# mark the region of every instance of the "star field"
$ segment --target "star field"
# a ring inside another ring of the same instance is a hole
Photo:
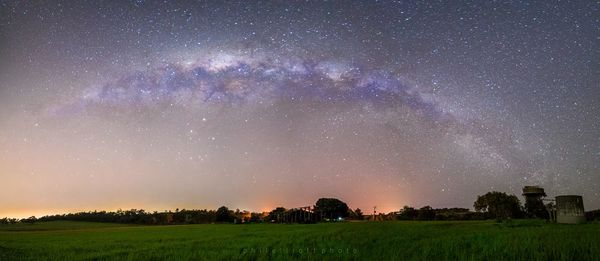
[[[247,1],[232,3],[181,1],[55,1],[39,2],[1,1],[0,11],[0,215],[26,215],[95,209],[140,208],[155,210],[182,208],[215,208],[221,205],[257,211],[281,206],[305,206],[320,197],[339,197],[354,207],[392,211],[406,206],[471,207],[477,195],[493,190],[518,194],[524,185],[542,185],[549,195],[582,194],[587,209],[600,208],[600,65],[600,3],[592,1],[560,2],[536,1],[491,2],[341,1],[271,2]]]

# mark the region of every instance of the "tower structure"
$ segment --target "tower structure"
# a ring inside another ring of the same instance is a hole
[[[538,186],[525,186],[523,189],[523,195],[525,198],[525,209],[528,215],[532,217],[543,218],[548,218],[548,212],[543,202],[543,198],[547,196],[544,189]]]

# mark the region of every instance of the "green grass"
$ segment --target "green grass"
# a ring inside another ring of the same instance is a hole
[[[356,260],[600,260],[600,224],[569,225],[549,224],[539,221],[520,220],[507,223],[496,223],[492,221],[446,222],[356,222],[304,225],[268,224],[237,225],[217,224],[157,226],[142,226],[76,222],[48,222],[33,224],[0,225],[0,260],[160,260],[164,259],[187,260],[285,260],[289,259],[330,260],[348,259]]]

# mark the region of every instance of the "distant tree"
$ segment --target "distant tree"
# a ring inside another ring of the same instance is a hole
[[[475,202],[474,205],[475,210],[481,212],[487,212],[491,218],[502,219],[514,218],[521,217],[522,215],[521,207],[519,199],[514,195],[508,195],[502,192],[492,191],[494,192],[489,192],[484,195],[480,195]]]
[[[436,215],[435,212],[432,207],[428,206],[425,206],[420,209],[419,209],[417,217],[418,220],[432,220],[434,219]]]
[[[216,221],[219,222],[233,222],[234,218],[232,211],[230,211],[227,207],[223,206],[219,208],[218,208],[216,212]]]
[[[234,219],[234,223],[241,223],[243,219],[243,215],[242,210],[241,212],[239,208],[237,208],[233,214]]]
[[[283,218],[283,216],[286,211],[287,210],[283,207],[278,207],[268,213],[267,220],[270,222],[280,222]]]
[[[346,203],[338,199],[334,198],[320,198],[315,204],[315,212],[322,217],[331,219],[344,218],[348,217],[349,213],[349,209]]]
[[[262,218],[262,214],[260,213],[258,213],[252,212],[250,218],[249,222],[254,223],[259,223],[263,222]]]
[[[397,214],[397,219],[402,220],[413,220],[417,219],[419,212],[415,208],[408,206],[404,206],[402,210],[400,210],[398,216]]]
[[[27,223],[32,224],[36,222],[37,220],[35,216],[31,216],[31,217],[19,220],[23,223]]]
[[[600,219],[600,209],[596,209],[591,211],[585,212],[586,219],[589,221],[599,221]]]
[[[350,216],[350,218],[357,220],[363,220],[364,218],[364,216],[361,209],[359,208],[358,208],[354,210],[355,211],[349,210],[351,211]]]
[[[435,220],[469,220],[474,212],[470,212],[469,209],[463,208],[443,208],[441,209],[432,209],[435,213]],[[480,213],[478,214],[482,214],[484,213]]]

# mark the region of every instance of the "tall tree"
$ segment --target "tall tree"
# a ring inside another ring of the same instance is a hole
[[[286,211],[287,210],[283,207],[277,207],[268,214],[267,218],[269,222],[281,222],[284,216],[284,214]]]
[[[364,218],[364,216],[362,210],[360,208],[356,208],[354,211],[350,210],[351,211],[351,215],[350,217],[357,220],[363,220]]]
[[[518,198],[514,195],[509,195],[505,193],[501,192],[493,191],[494,192],[489,192],[484,195],[480,195],[475,202],[474,205],[475,210],[481,212],[487,212],[491,218],[502,219],[522,217],[522,212],[520,202]]]
[[[315,213],[321,217],[331,219],[344,218],[348,217],[349,213],[349,209],[346,203],[338,199],[334,198],[320,198],[315,204]]]
[[[216,210],[216,221],[219,222],[232,222],[234,218],[232,211],[230,211],[227,207],[223,206]]]

